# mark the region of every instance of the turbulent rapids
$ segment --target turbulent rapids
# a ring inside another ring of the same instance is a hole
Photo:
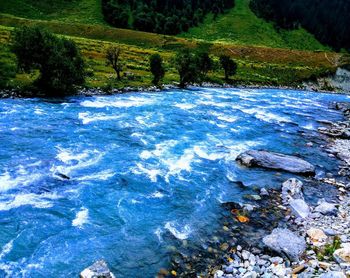
[[[335,164],[323,151],[306,147],[308,142],[318,140],[317,128],[326,120],[336,121],[342,117],[339,112],[328,109],[330,102],[349,100],[347,96],[287,90],[219,89],[197,88],[187,91],[175,90],[153,93],[136,93],[99,97],[77,97],[53,100],[33,99],[2,99],[0,107],[0,277],[76,277],[81,270],[101,258],[105,259],[117,277],[149,277],[153,277],[161,267],[167,267],[177,242],[186,240],[189,244],[202,242],[219,226],[218,217],[223,209],[221,204],[228,201],[243,202],[245,194],[252,194],[256,187],[278,187],[290,174],[274,175],[275,171],[256,168],[248,169],[236,163],[235,159],[241,153],[250,149],[271,151],[299,157],[315,165],[317,173],[334,170]]]

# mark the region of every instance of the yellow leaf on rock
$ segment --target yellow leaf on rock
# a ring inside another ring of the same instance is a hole
[[[171,273],[173,276],[177,276],[177,272],[174,270],[172,270]]]
[[[242,223],[246,223],[249,222],[250,219],[248,217],[240,215],[238,215],[237,218],[238,221]]]

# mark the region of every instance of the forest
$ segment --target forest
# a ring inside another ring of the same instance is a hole
[[[102,0],[102,9],[105,20],[113,26],[123,28],[129,28],[137,30],[165,34],[174,35],[179,33],[188,31],[190,27],[195,26],[202,22],[206,14],[213,13],[214,18],[219,14],[223,13],[228,9],[234,7],[234,0],[145,0]]]
[[[254,11],[256,15],[265,19],[266,20],[274,22],[277,28],[294,29],[300,27],[304,28],[315,36],[319,41],[332,47],[336,50],[344,48],[350,50],[350,0],[320,0],[316,1],[312,0],[296,0],[292,1],[288,0],[252,0],[250,3],[250,8]]]

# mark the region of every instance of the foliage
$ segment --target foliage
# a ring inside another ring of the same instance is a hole
[[[198,72],[200,73],[200,79],[203,80],[204,80],[209,72],[209,71],[213,70],[214,66],[214,62],[213,61],[210,57],[208,52],[199,52],[196,56]]]
[[[316,36],[317,39],[323,43],[332,46],[338,50],[342,48],[350,49],[350,34],[349,30],[350,22],[350,2],[347,0],[322,0],[318,1],[310,0],[297,0],[293,1],[287,0],[252,0],[250,4],[251,9],[259,16],[274,22],[278,28],[294,29],[301,26]]]
[[[219,14],[223,13],[228,9],[234,6],[234,0],[145,0],[102,0],[102,10],[106,21],[114,26],[123,28],[126,27],[149,32],[155,32],[165,34],[177,34],[181,32],[186,32],[191,26],[195,26],[202,21],[205,14],[209,13],[213,13],[215,17]]]
[[[16,75],[16,65],[11,56],[12,56],[7,46],[3,45],[0,45],[0,53],[2,53],[0,56],[0,88],[5,88],[9,87],[11,81]]]
[[[229,77],[236,74],[237,70],[237,63],[230,58],[230,57],[226,55],[222,55],[221,57],[220,55],[220,60],[221,66],[224,70],[225,74],[225,80],[228,81],[229,81]]]
[[[17,57],[19,69],[25,72],[30,72],[34,70],[40,70],[40,75],[36,82],[37,88],[49,95],[60,95],[74,91],[77,85],[82,85],[85,79],[84,62],[78,49],[73,41],[63,38],[59,38],[48,31],[38,27],[23,27],[14,30],[12,41],[12,50]]]
[[[318,259],[318,260],[323,261],[325,256],[329,257],[333,259],[333,255],[336,250],[340,248],[341,244],[341,241],[339,237],[337,236],[336,235],[331,243],[328,243],[323,246],[319,248],[314,248],[314,250]]]
[[[156,86],[158,86],[160,81],[164,78],[165,73],[165,69],[163,65],[163,61],[160,55],[158,54],[154,54],[150,56],[150,70],[153,75],[153,78],[152,83]]]
[[[182,88],[184,88],[189,84],[199,81],[199,73],[197,59],[196,55],[192,54],[189,49],[183,49],[177,53],[174,60],[176,69],[177,69],[179,76],[180,80],[179,85]]]
[[[113,46],[112,46],[108,48],[106,52],[107,65],[109,65],[113,68],[117,75],[118,80],[121,80],[120,72],[121,72],[123,68],[122,64],[120,60],[121,49],[117,47]]]

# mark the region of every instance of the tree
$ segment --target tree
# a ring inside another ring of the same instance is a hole
[[[40,74],[34,84],[36,88],[43,92],[48,96],[55,96],[70,93],[76,90],[76,86],[83,85],[85,81],[85,77],[84,62],[80,52],[73,41],[63,38],[58,37],[46,30],[38,27],[22,27],[14,30],[12,38],[12,50],[17,57],[18,65],[18,69],[28,73],[34,70],[39,70]]]
[[[116,72],[118,80],[121,80],[121,76],[120,73],[122,70],[122,65],[120,61],[121,49],[117,47],[112,47],[108,48],[106,53],[107,65],[111,65],[115,72]]]
[[[230,57],[226,55],[222,55],[221,57],[220,55],[220,60],[221,66],[224,70],[225,74],[225,80],[228,81],[229,81],[229,77],[235,74],[236,74],[237,68],[237,63],[230,58]]]
[[[179,51],[176,55],[174,60],[175,64],[175,66],[178,72],[180,77],[180,81],[179,85],[181,88],[185,88],[189,83],[193,83],[197,81],[198,81],[199,74],[197,60],[195,56],[187,49],[186,49]]]
[[[165,70],[163,64],[163,62],[161,56],[158,54],[154,54],[150,56],[150,71],[152,72],[153,76],[153,78],[152,83],[156,86],[158,86],[160,81],[162,80],[165,74]]]
[[[199,52],[196,57],[197,59],[197,66],[198,70],[200,73],[201,80],[204,80],[209,71],[211,71],[213,68],[213,61],[210,57],[208,53],[209,52]]]

